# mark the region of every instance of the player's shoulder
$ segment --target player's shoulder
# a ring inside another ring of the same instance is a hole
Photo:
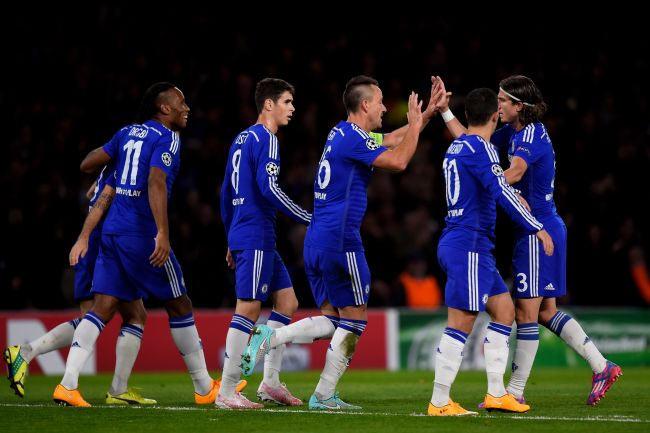
[[[351,145],[362,145],[366,147],[370,150],[377,150],[381,145],[373,134],[366,131],[354,123],[345,121],[347,122],[342,122],[338,125],[344,134],[343,139]]]
[[[240,134],[244,141],[250,141],[256,143],[268,143],[272,134],[270,134],[270,131],[261,124],[256,123],[243,131]]]
[[[447,150],[447,155],[452,155],[460,157],[465,157],[475,159],[481,159],[486,157],[493,161],[499,162],[498,151],[495,146],[478,135],[468,134],[463,134],[453,141]]]
[[[528,123],[522,130],[516,133],[516,142],[520,144],[539,144],[550,143],[547,131],[544,125],[540,122]]]

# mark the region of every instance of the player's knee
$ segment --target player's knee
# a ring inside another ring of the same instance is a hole
[[[102,319],[107,324],[112,318],[117,310],[118,304],[118,299],[108,296],[96,296],[94,304],[90,310]]]
[[[492,318],[493,321],[509,326],[515,321],[515,313],[514,308],[502,308],[497,310]]]
[[[127,323],[138,324],[144,326],[146,322],[147,316],[146,311],[143,309],[139,309],[135,311],[134,311]]]
[[[287,296],[282,298],[278,300],[274,306],[274,310],[280,313],[289,316],[291,316],[297,311],[299,304],[297,299],[294,294],[293,296]]]
[[[185,294],[180,297],[173,299],[165,303],[165,308],[167,312],[170,317],[177,317],[184,316],[188,314],[192,313],[192,303],[189,297]]]

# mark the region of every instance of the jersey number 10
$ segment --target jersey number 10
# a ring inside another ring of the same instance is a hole
[[[460,183],[458,170],[455,158],[449,161],[446,157],[443,162],[443,170],[445,178],[446,190],[446,199],[448,207],[455,206],[459,198],[460,190]]]

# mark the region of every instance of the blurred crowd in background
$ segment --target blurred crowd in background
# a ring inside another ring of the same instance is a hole
[[[650,305],[650,280],[646,266],[649,231],[650,142],[649,39],[635,39],[637,57],[622,53],[614,30],[589,33],[574,28],[557,41],[542,31],[530,31],[506,41],[487,28],[441,17],[396,18],[385,32],[362,26],[347,29],[328,22],[284,25],[280,19],[271,27],[253,29],[245,19],[237,20],[208,11],[158,12],[102,5],[83,10],[83,19],[17,16],[5,31],[16,32],[6,48],[5,79],[0,90],[0,108],[6,131],[2,138],[0,222],[0,309],[53,309],[71,307],[73,274],[66,261],[88,209],[85,193],[95,178],[79,173],[79,163],[86,153],[107,141],[118,128],[133,121],[144,90],[155,81],[171,81],[182,89],[192,110],[187,129],[182,132],[182,164],[170,205],[171,244],[181,263],[190,295],[196,307],[226,307],[234,305],[233,275],[225,266],[226,241],[219,215],[219,192],[228,149],[234,136],[257,120],[253,96],[255,81],[268,76],[283,78],[296,87],[294,120],[279,132],[282,169],[279,183],[288,195],[311,210],[315,170],[328,132],[345,114],[341,97],[347,79],[362,73],[379,79],[387,108],[383,129],[385,133],[404,124],[408,93],[415,89],[427,103],[431,74],[441,75],[452,93],[452,110],[463,120],[463,96],[476,86],[496,89],[500,79],[515,73],[530,76],[541,89],[550,108],[544,120],[556,150],[555,201],[569,231],[568,297],[561,301],[572,305]],[[445,204],[441,171],[442,156],[451,139],[438,115],[423,131],[415,157],[406,171],[396,175],[376,170],[369,189],[369,205],[361,232],[373,278],[370,306],[436,307],[443,299],[444,278],[436,259],[437,240],[444,225]],[[302,307],[314,306],[301,262],[305,228],[280,215],[278,219],[278,248],[290,271]],[[499,217],[496,254],[503,277],[510,281],[511,223]]]

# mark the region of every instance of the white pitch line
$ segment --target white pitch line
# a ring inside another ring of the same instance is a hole
[[[650,420],[621,416],[606,417],[602,416],[572,417],[537,416],[523,415],[481,415],[470,418],[510,419],[519,420],[545,420],[568,421],[607,422],[630,423],[650,423]],[[373,412],[319,411],[306,410],[277,409],[268,408],[255,411],[270,413],[286,413],[320,415],[359,416],[413,417],[425,417],[426,415],[422,413],[401,414],[397,413]],[[211,407],[206,407],[202,408],[196,407],[174,406],[137,406],[93,405],[92,408],[108,409],[139,410],[180,411],[196,411],[218,413],[222,410]],[[49,408],[57,408],[56,404],[24,404],[0,403],[0,407]]]

